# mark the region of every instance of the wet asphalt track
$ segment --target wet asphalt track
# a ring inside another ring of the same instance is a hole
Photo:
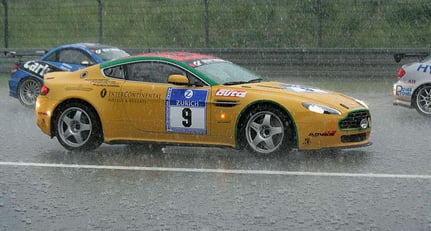
[[[374,83],[364,89],[341,88],[342,92],[367,101],[373,116],[372,146],[357,149],[317,152],[304,152],[296,151],[282,156],[260,157],[230,149],[214,148],[167,147],[161,151],[153,151],[125,145],[103,145],[95,151],[86,153],[73,153],[65,151],[55,139],[50,139],[39,131],[35,123],[33,112],[22,107],[17,100],[8,96],[7,88],[0,86],[0,143],[0,230],[337,230],[431,230],[431,150],[430,141],[431,119],[420,116],[416,111],[392,106],[391,83],[385,80]],[[310,85],[319,87],[318,83],[311,82]]]

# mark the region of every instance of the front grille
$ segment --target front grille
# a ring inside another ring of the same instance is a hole
[[[367,110],[359,110],[361,111],[356,111],[349,113],[347,117],[341,120],[340,119],[339,126],[341,130],[352,129],[363,129],[365,128],[361,128],[361,122],[363,119],[367,119],[370,124],[371,121],[370,112]],[[370,125],[371,124],[367,125],[370,126]]]

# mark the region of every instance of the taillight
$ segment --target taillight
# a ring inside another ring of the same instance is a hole
[[[15,64],[12,68],[11,71],[11,75],[18,71],[19,67],[19,66]]]
[[[40,95],[44,96],[48,94],[49,90],[49,88],[44,85],[42,85],[40,93]]]
[[[400,68],[397,73],[398,79],[401,79],[406,73],[404,69],[402,68]]]

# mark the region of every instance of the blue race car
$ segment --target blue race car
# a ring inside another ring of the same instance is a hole
[[[24,105],[28,107],[34,107],[36,99],[40,92],[41,87],[43,83],[43,75],[46,73],[56,71],[74,71],[88,66],[122,57],[129,56],[129,54],[123,50],[112,46],[95,43],[80,43],[76,44],[65,45],[52,49],[37,60],[31,60],[16,65],[12,70],[11,77],[9,81],[9,95],[18,99]],[[20,56],[12,52],[9,53],[15,56]]]

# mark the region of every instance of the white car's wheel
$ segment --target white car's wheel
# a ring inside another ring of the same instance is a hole
[[[36,99],[40,93],[41,88],[41,84],[37,79],[30,77],[23,79],[20,83],[18,89],[18,98],[21,103],[22,104],[27,107],[34,107],[36,100]]]
[[[414,99],[414,105],[416,109],[420,114],[428,116],[431,116],[431,85],[427,85],[419,88],[416,93]]]

